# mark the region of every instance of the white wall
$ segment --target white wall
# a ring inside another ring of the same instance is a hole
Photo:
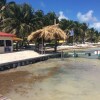
[[[11,53],[13,50],[13,44],[12,37],[0,37],[0,40],[11,40],[12,42],[12,46],[9,46],[10,49],[11,47]],[[5,51],[4,52],[4,47],[0,47],[0,53],[4,53]]]

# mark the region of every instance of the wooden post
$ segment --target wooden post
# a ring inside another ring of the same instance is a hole
[[[55,52],[57,52],[57,39],[55,39]]]
[[[42,54],[46,53],[45,52],[44,45],[44,38],[42,38]]]
[[[63,51],[62,49],[61,54],[61,60],[65,60],[62,58],[64,58]]]

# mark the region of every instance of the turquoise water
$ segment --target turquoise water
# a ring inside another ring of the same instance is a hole
[[[34,65],[28,66],[28,70],[31,69],[31,73],[43,75],[49,72],[52,68],[56,68],[55,72],[49,77],[44,79],[45,80],[34,82],[36,83],[28,84],[22,84],[22,87],[26,89],[26,94],[23,94],[17,93],[13,90],[8,96],[9,97],[13,100],[50,100],[99,100],[100,98],[100,60],[96,59],[78,58],[66,58],[62,61],[61,59],[51,59],[47,61],[38,63]],[[15,87],[18,89],[18,88],[20,89],[19,87]]]
[[[76,55],[77,53],[78,57],[83,58],[96,59],[100,58],[100,48],[91,48],[87,49],[83,50],[85,49],[78,50],[74,50],[74,48],[72,51],[66,52],[65,51],[65,55],[67,52],[70,56],[74,56],[75,53]],[[95,54],[95,52],[96,52],[99,51],[99,54]]]

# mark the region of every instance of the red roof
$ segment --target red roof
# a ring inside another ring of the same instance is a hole
[[[7,33],[1,32],[0,32],[0,36],[5,37],[16,37],[14,36],[16,35]]]

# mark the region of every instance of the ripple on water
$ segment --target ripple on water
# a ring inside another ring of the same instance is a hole
[[[8,94],[8,97],[12,98],[12,100],[33,100],[34,97],[34,100],[71,100],[96,100],[100,99],[100,94],[99,96],[100,90],[100,82],[99,78],[100,74],[100,62],[99,60],[80,58],[74,59],[76,58],[67,58],[62,61],[59,59],[52,59],[45,62],[39,63],[34,65],[34,64],[30,67],[28,67],[28,72],[31,68],[35,69],[30,71],[32,73],[38,74],[37,73],[41,75],[45,75],[49,73],[49,77],[45,78],[41,81],[38,81],[33,84],[34,83],[28,84],[22,84],[21,83],[22,87],[26,86],[27,93],[21,94],[20,93],[20,92],[16,94],[16,91],[12,90],[13,91]],[[27,71],[27,68],[26,69]]]

